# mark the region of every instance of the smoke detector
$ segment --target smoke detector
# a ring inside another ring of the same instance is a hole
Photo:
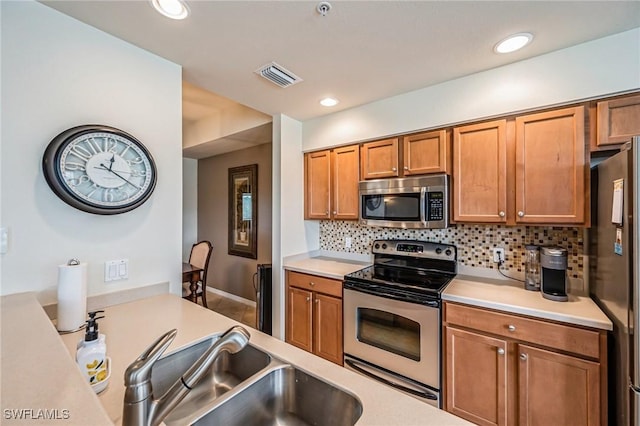
[[[317,5],[316,10],[321,16],[325,17],[330,10],[331,10],[332,6],[329,2],[325,1],[322,1]]]
[[[275,62],[272,62],[259,68],[254,72],[284,89],[285,88],[303,81],[304,80],[293,73]]]

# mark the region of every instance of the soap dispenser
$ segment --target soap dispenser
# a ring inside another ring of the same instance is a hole
[[[97,320],[104,316],[96,317],[96,315],[105,311],[88,312],[89,318],[86,322],[86,330],[84,340],[79,341],[76,356],[76,361],[83,375],[91,385],[104,381],[108,375],[107,367],[106,344],[106,340],[105,335],[98,332],[98,325]]]

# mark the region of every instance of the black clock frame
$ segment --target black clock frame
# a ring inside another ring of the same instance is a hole
[[[101,215],[113,215],[128,212],[138,207],[148,200],[155,188],[157,181],[157,169],[152,155],[141,142],[131,135],[119,129],[103,125],[81,125],[66,130],[54,137],[47,147],[43,156],[42,165],[45,179],[52,190],[60,199],[69,205],[84,212]],[[148,158],[151,166],[153,179],[143,196],[135,201],[125,205],[116,207],[111,207],[94,204],[77,196],[66,187],[59,165],[60,157],[66,146],[76,138],[85,134],[94,132],[110,133],[127,139],[139,147]]]

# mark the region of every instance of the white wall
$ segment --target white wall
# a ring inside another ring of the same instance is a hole
[[[302,123],[283,115],[273,116],[273,198],[272,202],[273,226],[272,252],[273,282],[273,335],[284,340],[284,277],[282,267],[282,259],[287,256],[319,249],[319,221],[304,221],[304,191],[302,141]]]
[[[198,177],[198,160],[195,159],[183,158],[182,167],[183,165],[183,171],[182,192],[183,190],[182,205],[183,218],[182,225],[182,259],[186,261],[189,257],[192,245],[198,241],[197,215],[198,201],[198,187],[197,183]]]
[[[626,32],[592,41],[526,60],[407,93],[315,119],[303,122],[303,150],[308,151],[412,131],[437,127],[509,113],[606,95],[640,88],[640,27]]]
[[[2,226],[11,229],[10,251],[2,256],[0,294],[33,291],[40,292],[42,302],[55,301],[57,266],[74,257],[89,263],[89,294],[93,295],[170,281],[172,292],[177,293],[180,286],[182,241],[181,237],[182,215],[181,98],[181,67],[33,1],[0,2],[2,13],[1,138]],[[41,167],[42,155],[50,140],[63,130],[81,124],[104,124],[119,128],[133,135],[145,144],[154,157],[158,171],[158,184],[152,196],[144,205],[129,213],[111,216],[92,215],[72,208],[56,197],[45,181]],[[104,284],[104,261],[129,258],[129,279],[111,284]]]

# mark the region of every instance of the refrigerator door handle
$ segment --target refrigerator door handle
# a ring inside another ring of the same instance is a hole
[[[640,187],[639,181],[640,165],[640,136],[634,136],[631,142],[631,171],[630,175],[631,181],[628,186],[628,193],[631,200],[631,208],[632,220],[627,221],[628,226],[632,225],[630,231],[630,236],[632,240],[632,256],[629,260],[632,266],[632,282],[631,295],[633,302],[629,304],[630,313],[629,318],[629,332],[632,338],[630,342],[630,354],[633,358],[631,368],[633,368],[632,378],[632,384],[636,389],[640,389],[640,335],[638,328],[640,325],[640,265],[640,202],[638,194]],[[640,416],[640,406],[635,405],[636,414]]]

